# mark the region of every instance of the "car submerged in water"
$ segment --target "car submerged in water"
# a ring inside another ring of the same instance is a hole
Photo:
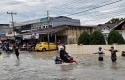
[[[48,42],[38,42],[40,43],[36,44],[35,49],[37,51],[41,51],[52,50],[56,50],[57,49],[57,45],[54,43],[49,43],[48,45]]]

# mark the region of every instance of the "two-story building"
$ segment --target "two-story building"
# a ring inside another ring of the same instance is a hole
[[[51,42],[55,42],[55,43],[59,41],[57,40],[61,40],[63,43],[68,44],[77,44],[78,40],[78,39],[80,35],[83,31],[86,31],[91,34],[92,32],[96,30],[96,26],[80,26],[66,25],[60,25],[62,26],[58,26],[44,29],[40,30],[36,30],[30,31],[27,32],[22,34],[23,38],[32,39],[33,33],[39,34],[40,35],[35,35],[35,37],[39,37],[38,36],[40,37],[36,40],[39,42],[40,41],[48,41],[48,34],[49,36],[49,41]],[[35,40],[30,40],[33,41]]]

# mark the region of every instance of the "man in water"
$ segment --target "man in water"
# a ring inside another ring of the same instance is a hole
[[[112,63],[116,63],[117,58],[116,53],[116,52],[120,52],[117,50],[115,50],[113,46],[107,51],[110,51],[111,53],[111,57]],[[107,50],[106,48],[105,50]]]
[[[18,52],[19,49],[18,44],[16,44],[14,50],[15,48],[15,53],[18,60],[19,58],[19,50]]]

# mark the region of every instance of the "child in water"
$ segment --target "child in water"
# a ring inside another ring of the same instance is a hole
[[[116,52],[120,52],[117,50],[115,50],[113,46],[108,50],[109,49],[104,49],[110,51],[111,53],[111,57],[112,63],[116,63],[117,59]]]
[[[103,52],[101,47],[97,48],[100,50],[96,53],[93,54],[99,54],[98,60],[101,61],[103,61],[103,58],[104,52]]]

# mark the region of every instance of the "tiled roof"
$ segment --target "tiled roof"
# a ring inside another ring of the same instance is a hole
[[[117,29],[115,30],[120,29],[123,27],[119,25],[125,24],[125,19],[123,20],[116,25],[115,26],[113,29]]]
[[[111,29],[117,24],[99,24],[98,26],[97,24],[97,29],[101,30],[102,29],[104,28]]]

